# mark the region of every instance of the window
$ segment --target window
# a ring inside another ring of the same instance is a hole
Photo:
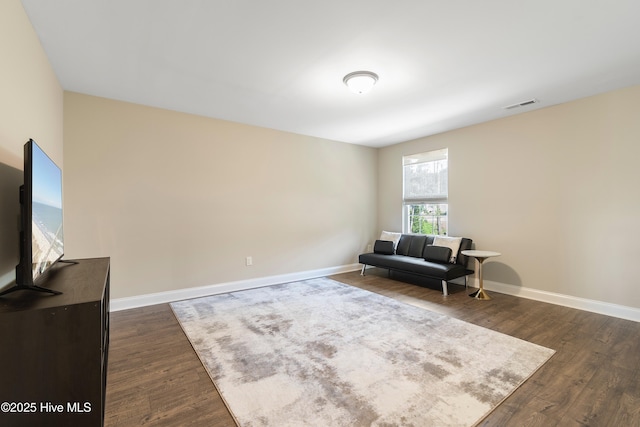
[[[410,233],[444,235],[448,234],[448,148],[403,157],[403,226],[404,232]]]

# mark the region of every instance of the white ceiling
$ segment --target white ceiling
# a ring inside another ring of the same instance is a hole
[[[640,83],[640,0],[321,0],[21,0],[64,89],[78,92],[334,140],[377,147],[396,143]],[[352,94],[342,83],[343,75],[361,69],[375,71],[380,77],[375,89],[365,95]],[[540,103],[511,110],[502,107],[537,97]]]

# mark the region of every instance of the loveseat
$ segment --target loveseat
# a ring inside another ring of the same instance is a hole
[[[472,240],[467,238],[457,238],[442,236],[394,233],[383,232],[380,239],[375,242],[373,252],[359,255],[359,263],[363,264],[361,275],[365,275],[366,266],[374,266],[394,271],[403,272],[440,280],[444,297],[448,295],[448,282],[457,278],[464,277],[467,286],[467,276],[475,272],[467,268],[468,258],[460,253],[464,250],[471,249]]]

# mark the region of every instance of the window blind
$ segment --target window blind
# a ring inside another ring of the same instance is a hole
[[[413,204],[440,203],[447,203],[448,195],[448,149],[437,150],[403,157],[403,201],[404,205]]]

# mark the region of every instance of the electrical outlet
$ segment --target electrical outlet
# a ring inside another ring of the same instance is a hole
[[[246,262],[246,266],[251,266],[253,265],[253,261],[251,256],[247,256],[245,262]]]
[[[371,252],[372,250],[372,246],[373,245],[369,244],[367,246],[367,252]]]

